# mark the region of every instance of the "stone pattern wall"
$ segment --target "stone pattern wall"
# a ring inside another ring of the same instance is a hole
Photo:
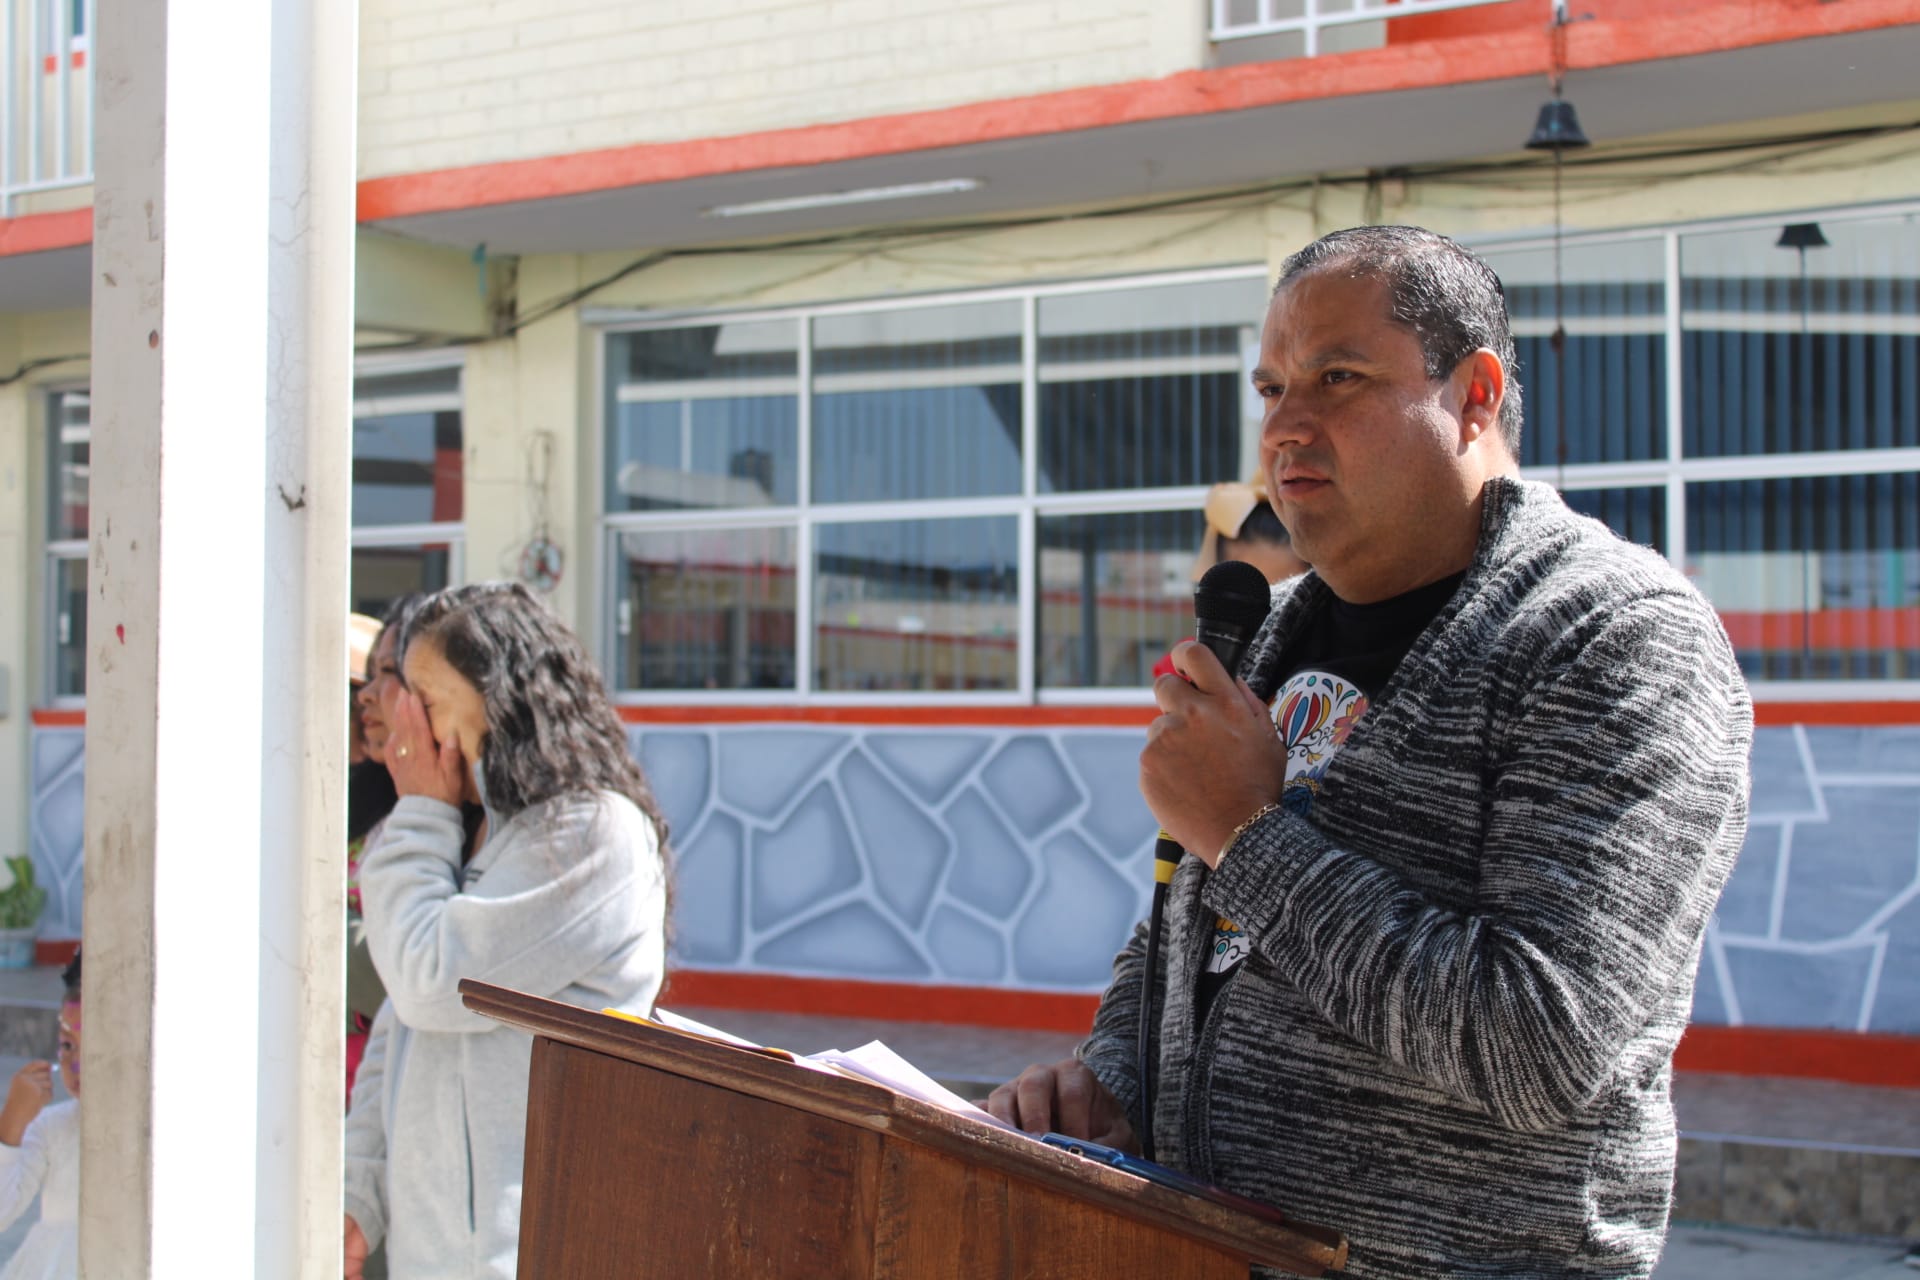
[[[84,729],[77,727],[35,727],[30,734],[29,851],[34,861],[37,879],[48,889],[48,900],[42,917],[41,936],[73,938],[80,937],[84,822]]]
[[[696,968],[1091,992],[1104,987],[1110,959],[1148,903],[1153,825],[1134,784],[1140,732],[1126,729],[906,728],[830,725],[633,728],[631,738],[673,825],[677,859],[677,963]],[[1920,727],[1828,728],[1794,726],[1756,732],[1750,836],[1712,924],[1695,997],[1696,1022],[1920,1034]],[[32,732],[31,851],[51,894],[43,934],[79,935],[83,804],[83,730],[40,726]]]
[[[1905,1034],[1920,1032],[1920,727],[1830,728],[1795,726],[1756,730],[1749,835],[1712,925],[1696,992],[1694,1020],[1714,1024],[1820,1027]]]

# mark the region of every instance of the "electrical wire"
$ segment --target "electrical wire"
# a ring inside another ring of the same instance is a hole
[[[10,373],[0,377],[0,386],[13,385],[39,369],[70,363],[86,362],[91,358],[87,353],[36,358],[23,362]]]

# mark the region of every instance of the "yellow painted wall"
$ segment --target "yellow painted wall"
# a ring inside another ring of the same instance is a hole
[[[821,0],[712,0],[696,5],[598,0],[363,0],[361,11],[361,163],[363,176],[379,176],[617,146],[725,136],[930,109],[1082,86],[1157,77],[1203,64],[1206,8],[1197,0]]]
[[[42,703],[46,494],[45,395],[50,387],[84,382],[87,368],[83,362],[47,366],[0,387],[0,668],[6,669],[6,714],[0,717],[0,826],[0,857],[26,853],[30,709]],[[0,378],[8,377],[33,361],[87,351],[89,346],[88,313],[78,311],[35,315],[0,316]]]

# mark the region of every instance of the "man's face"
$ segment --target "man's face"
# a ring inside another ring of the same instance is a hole
[[[1481,486],[1505,453],[1494,430],[1502,384],[1497,361],[1473,356],[1452,378],[1430,381],[1417,337],[1390,317],[1387,290],[1377,279],[1353,277],[1336,264],[1298,277],[1278,292],[1268,310],[1254,385],[1264,402],[1260,455],[1269,488],[1296,549],[1341,598],[1358,604],[1381,600],[1458,572],[1470,562],[1477,542]]]

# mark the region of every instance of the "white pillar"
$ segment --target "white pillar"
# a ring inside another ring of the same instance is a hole
[[[94,1279],[178,1275],[328,1276],[339,1271],[345,582],[351,320],[355,6],[322,0],[98,0],[96,150],[85,932],[88,1009],[82,1116],[82,1273]]]

